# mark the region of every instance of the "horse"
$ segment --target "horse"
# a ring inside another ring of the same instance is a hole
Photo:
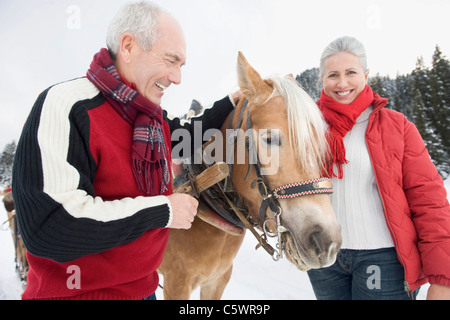
[[[274,76],[264,79],[248,62],[243,54],[239,51],[237,65],[239,85],[244,96],[225,121],[219,133],[204,145],[203,155],[211,144],[218,146],[209,158],[229,164],[230,174],[225,181],[218,185],[224,196],[228,198],[226,206],[231,207],[243,223],[230,225],[233,219],[217,218],[220,223],[208,223],[215,218],[205,219],[200,217],[211,216],[215,208],[201,197],[198,214],[189,230],[171,230],[166,250],[158,272],[163,275],[164,282],[163,289],[164,299],[169,300],[181,299],[188,300],[193,290],[200,287],[200,300],[217,300],[221,298],[231,276],[234,259],[240,248],[247,230],[252,232],[263,247],[277,260],[284,256],[301,271],[329,266],[334,263],[342,242],[340,228],[333,211],[329,195],[332,191],[331,180],[321,177],[326,160],[328,146],[325,136],[326,127],[321,114],[315,103],[291,76]],[[267,237],[274,237],[279,240],[275,249],[267,241]]]
[[[3,201],[7,214],[9,225],[11,232],[15,249],[15,257],[16,269],[18,273],[20,280],[24,283],[26,283],[29,266],[26,256],[27,251],[18,227],[17,220],[12,192],[6,193],[3,199]]]

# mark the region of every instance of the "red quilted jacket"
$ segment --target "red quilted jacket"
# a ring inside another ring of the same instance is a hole
[[[450,286],[450,207],[447,198],[447,193],[442,180],[431,160],[422,138],[414,124],[407,120],[403,114],[384,108],[385,104],[380,101],[376,93],[374,104],[374,111],[371,115],[366,133],[366,141],[383,203],[386,220],[397,250],[398,257],[405,269],[405,279],[412,292],[423,284],[428,282]]]

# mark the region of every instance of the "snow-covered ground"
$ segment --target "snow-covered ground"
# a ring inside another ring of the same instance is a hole
[[[9,228],[9,224],[4,222],[8,218],[2,201],[0,204],[0,300],[19,300],[23,289],[18,276],[15,270],[14,253],[14,246],[11,232]],[[1,200],[4,197],[0,197]]]
[[[256,241],[252,235],[248,233],[234,263],[233,273],[230,281],[223,295],[223,299],[230,300],[316,300],[306,272],[299,271],[285,259],[280,261],[276,262],[262,249],[255,251]],[[0,300],[16,300],[20,298],[23,289],[15,271],[14,258],[14,248],[11,233],[6,223],[0,228]],[[7,218],[3,203],[0,203],[0,222],[3,223]],[[420,291],[418,299],[425,300],[428,285],[424,285]],[[192,294],[192,299],[199,299],[199,289]],[[156,298],[163,299],[162,290],[158,289]],[[450,179],[446,179],[445,183],[447,190],[450,191]]]

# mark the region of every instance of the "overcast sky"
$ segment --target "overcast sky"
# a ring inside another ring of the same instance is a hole
[[[431,57],[437,43],[448,58],[450,51],[450,0],[373,0],[369,1],[355,0],[307,0],[156,0],[156,2],[169,11],[178,19],[186,34],[188,50],[187,64],[183,69],[182,85],[170,87],[163,100],[163,107],[173,114],[180,115],[187,111],[194,97],[207,106],[236,88],[236,59],[238,51],[242,51],[252,65],[264,76],[275,74],[298,74],[307,69],[318,67],[320,54],[326,45],[339,36],[350,35],[359,38],[366,46],[371,74],[391,75],[404,74],[413,71],[418,56],[423,56],[427,66],[431,65]],[[105,34],[109,22],[120,7],[128,1],[118,0],[0,0],[0,69],[2,73],[0,80],[1,113],[0,120],[0,152],[7,143],[19,139],[22,126],[39,93],[55,83],[85,75],[93,55],[105,46]]]

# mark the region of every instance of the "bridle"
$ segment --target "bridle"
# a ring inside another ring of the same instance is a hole
[[[262,222],[263,235],[261,235],[254,229],[253,225],[224,191],[227,201],[245,226],[255,235],[259,242],[258,248],[261,245],[272,257],[276,262],[283,257],[283,250],[282,233],[289,231],[281,224],[281,218],[282,210],[278,200],[281,199],[291,199],[308,195],[319,194],[329,194],[333,193],[332,183],[330,179],[326,178],[319,178],[300,182],[292,183],[274,188],[271,188],[267,178],[261,172],[262,167],[258,153],[257,147],[252,134],[250,134],[246,143],[246,149],[250,159],[256,159],[255,163],[251,164],[249,160],[247,172],[244,178],[244,182],[247,179],[253,165],[257,178],[251,182],[251,188],[253,189],[257,187],[262,198],[259,213],[259,221]],[[253,129],[253,125],[250,114],[250,109],[247,98],[241,108],[236,127],[232,126],[234,121],[236,108],[232,113],[229,122],[229,129],[233,129],[232,134],[228,136],[227,143],[234,144],[234,148],[236,149],[238,135],[243,123],[243,116],[246,109],[247,111],[247,130]],[[229,154],[227,154],[227,162],[230,168],[230,174],[227,178],[225,185],[231,183],[232,166],[235,159],[229,159]],[[268,237],[277,239],[276,250],[268,242]],[[268,208],[274,213],[273,218],[268,218],[266,214]],[[269,225],[275,223],[275,232],[273,232]]]

